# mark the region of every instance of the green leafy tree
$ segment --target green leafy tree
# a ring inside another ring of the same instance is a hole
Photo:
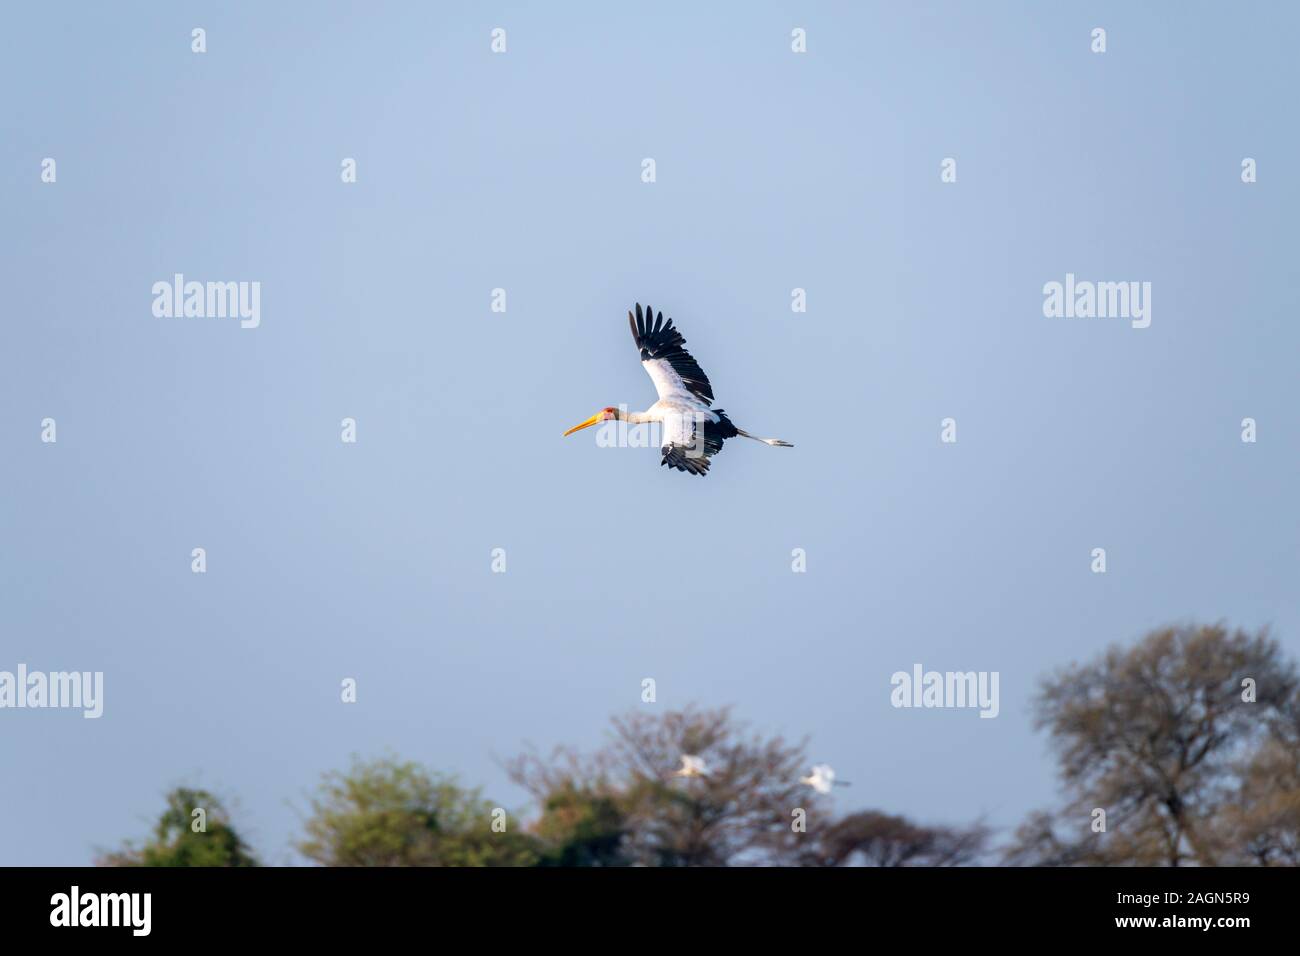
[[[617,795],[578,785],[575,781],[568,781],[543,796],[542,815],[532,828],[542,847],[538,866],[591,867],[628,866],[632,861],[623,848],[630,828],[622,804]]]
[[[96,862],[102,866],[216,867],[257,866],[258,862],[249,847],[233,827],[221,802],[209,791],[177,787],[166,795],[167,804],[150,837],[138,846],[128,841],[121,850],[101,854]]]
[[[384,758],[366,762],[356,759],[348,772],[327,772],[311,802],[312,813],[305,823],[305,836],[296,846],[306,858],[325,866],[519,866],[532,864],[536,858],[533,839],[517,832],[493,830],[495,806],[476,790],[461,788],[453,778],[432,774],[416,764]]]

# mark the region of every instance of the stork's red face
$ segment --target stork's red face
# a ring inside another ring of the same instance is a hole
[[[617,409],[613,407],[606,407],[585,421],[571,428],[564,433],[565,437],[575,432],[608,420],[613,420],[617,418]]]

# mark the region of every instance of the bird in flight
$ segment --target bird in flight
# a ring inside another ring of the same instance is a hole
[[[695,755],[681,755],[682,766],[678,770],[674,771],[673,776],[692,778],[706,776],[710,773],[703,758]]]
[[[618,420],[634,424],[660,422],[662,429],[661,464],[686,473],[702,476],[708,472],[711,458],[720,451],[725,440],[737,436],[748,438],[776,447],[794,447],[789,443],[778,439],[758,437],[736,427],[722,409],[711,408],[714,398],[709,380],[694,358],[684,348],[685,340],[670,318],[665,321],[662,312],[656,314],[648,304],[644,310],[638,302],[634,313],[628,312],[630,328],[643,365],[655,386],[659,400],[643,413],[608,407],[565,432],[565,436],[605,421]]]
[[[807,784],[818,793],[829,794],[834,786],[849,786],[849,782],[836,779],[835,772],[831,766],[826,764],[813,765],[811,774],[800,778],[800,783]]]

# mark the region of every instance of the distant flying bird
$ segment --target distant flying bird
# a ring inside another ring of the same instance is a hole
[[[849,782],[835,779],[835,772],[831,766],[826,764],[812,766],[812,773],[807,776],[800,778],[800,782],[810,786],[820,794],[829,794],[834,786],[849,786]]]
[[[711,408],[714,398],[709,380],[696,361],[684,348],[685,340],[670,318],[665,322],[662,312],[656,315],[648,305],[643,312],[639,302],[628,315],[630,327],[644,367],[655,385],[659,400],[644,412],[626,412],[609,406],[565,432],[565,436],[607,420],[619,420],[634,424],[660,422],[662,427],[661,464],[687,473],[702,476],[707,473],[711,457],[720,451],[725,440],[737,436],[753,439],[775,447],[793,447],[790,443],[777,439],[754,436],[736,427],[723,410]]]
[[[707,776],[709,772],[704,760],[700,757],[692,755],[681,755],[682,766],[672,775],[689,778]]]

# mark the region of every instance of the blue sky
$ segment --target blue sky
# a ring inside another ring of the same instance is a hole
[[[1164,623],[1201,619],[1272,628],[1293,655],[1299,650],[1295,241],[1294,9],[1183,4],[652,4],[134,4],[36,4],[5,10],[0,38],[0,193],[6,314],[0,348],[0,669],[103,670],[105,714],[0,710],[0,864],[77,864],[149,826],[169,786],[195,781],[234,798],[238,820],[271,862],[289,862],[305,796],[323,771],[387,751],[456,773],[511,808],[525,803],[498,764],[528,743],[598,746],[610,715],[640,706],[641,678],[657,680],[659,707],[731,704],[760,730],[811,737],[810,751],[856,785],[835,794],[836,808],[877,807],[931,821],[1014,824],[1058,794],[1052,760],[1026,709],[1040,675]],[[730,442],[703,481],[659,468],[657,450],[597,448],[594,430],[563,440],[560,432],[607,404],[646,408],[655,398],[625,328],[626,309],[647,300],[674,317],[739,427],[794,441],[793,452]],[[913,667],[1000,672],[1001,715],[891,708],[889,675]],[[261,325],[153,317],[151,286],[179,272],[194,280],[261,282]],[[1043,317],[1043,284],[1081,279],[1152,282],[1152,323]],[[358,680],[358,704],[339,703],[342,678]],[[1092,548],[1107,548],[1107,574],[1089,572]],[[207,549],[208,573],[190,573],[192,548]],[[1257,159],[1259,182],[1241,183],[1242,157]],[[358,420],[357,444],[340,442],[342,418]],[[507,30],[508,53],[490,53],[492,28]],[[807,29],[808,53],[790,52],[792,28]],[[43,418],[57,420],[57,444],[39,441]],[[939,182],[944,158],[958,160],[957,183]],[[339,181],[344,157],[357,159],[358,182]],[[1258,420],[1258,442],[1239,440],[1245,416]],[[806,549],[808,572],[791,573],[791,549]],[[192,28],[207,30],[207,53],[191,53]],[[42,158],[57,160],[57,183],[41,183]],[[807,313],[790,311],[793,288],[807,289]],[[957,420],[957,443],[939,442],[945,417]],[[490,573],[496,547],[507,549],[508,573]],[[1096,26],[1107,29],[1107,53],[1089,50]],[[656,159],[657,182],[640,181],[642,158]],[[496,287],[507,289],[507,312],[488,309]]]

